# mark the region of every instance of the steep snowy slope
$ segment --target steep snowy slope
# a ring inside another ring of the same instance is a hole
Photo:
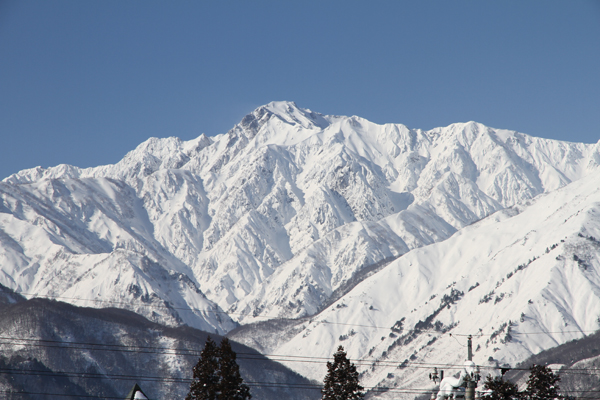
[[[446,239],[458,230],[498,210],[558,188],[597,169],[600,159],[597,146],[534,138],[516,132],[494,129],[472,122],[427,131],[413,130],[398,124],[377,125],[358,117],[325,116],[286,102],[275,102],[258,108],[227,133],[210,138],[204,135],[187,143],[175,138],[147,140],[116,164],[86,169],[65,165],[21,171],[0,182],[0,283],[28,295],[58,296],[79,305],[114,304],[139,312],[155,321],[226,332],[236,325],[222,310],[237,322],[250,322],[273,316],[296,317],[313,314],[323,307],[333,293],[370,265],[402,255],[412,249]]]
[[[174,325],[185,323],[209,331],[225,332],[236,325],[213,303],[207,299],[189,277],[193,276],[188,267],[171,255],[153,237],[153,227],[141,202],[130,187],[121,182],[103,178],[83,178],[79,179],[44,179],[28,185],[14,185],[0,184],[4,210],[0,215],[0,259],[3,283],[26,296],[56,296],[72,303],[100,307],[114,306],[127,308],[145,315],[154,320]]]
[[[243,327],[232,336],[269,354],[287,355],[300,354],[310,348],[312,357],[330,357],[340,343],[345,346],[351,358],[359,362],[363,383],[368,387],[428,389],[433,387],[427,376],[433,366],[447,365],[448,373],[453,373],[452,365],[461,365],[466,356],[466,335],[473,334],[474,362],[486,366],[506,363],[513,365],[533,354],[594,332],[600,328],[600,171],[563,188],[498,212],[457,232],[447,240],[410,251],[356,286],[346,295],[314,317],[289,326],[282,332],[271,337],[245,334]],[[290,367],[310,378],[322,379],[326,371],[324,365],[289,363]],[[380,398],[397,398],[403,394],[391,391]],[[483,368],[484,375],[495,370]]]

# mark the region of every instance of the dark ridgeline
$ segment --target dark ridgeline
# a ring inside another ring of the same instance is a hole
[[[149,321],[135,313],[115,308],[101,309],[77,307],[53,300],[33,299],[27,301],[0,285],[0,347],[0,385],[3,389],[0,398],[11,400],[55,400],[60,393],[75,396],[97,396],[101,398],[123,399],[137,381],[149,399],[184,398],[189,390],[193,369],[209,333],[188,327],[169,328]],[[232,348],[238,355],[240,374],[249,385],[255,398],[276,400],[281,398],[304,400],[319,399],[319,389],[299,389],[298,386],[315,384],[278,363],[269,360],[253,349],[230,341]],[[251,382],[277,383],[275,385],[255,384]],[[218,341],[223,340],[221,336],[210,334]]]

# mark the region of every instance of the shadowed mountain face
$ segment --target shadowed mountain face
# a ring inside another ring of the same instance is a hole
[[[2,308],[9,305],[18,303],[26,300],[26,298],[16,293],[12,290],[0,284],[0,308]]]
[[[208,334],[190,327],[170,328],[159,325],[131,312],[117,309],[100,309],[80,308],[59,302],[40,299],[34,299],[0,306],[0,345],[2,350],[0,358],[0,397],[10,399],[56,399],[58,395],[122,399],[136,382],[151,399],[184,398],[188,391],[192,372]],[[254,398],[269,399],[319,399],[319,389],[292,389],[311,383],[288,369],[262,356],[254,350],[234,342],[232,347],[237,354],[242,376],[249,385]],[[221,336],[211,335],[218,344]]]

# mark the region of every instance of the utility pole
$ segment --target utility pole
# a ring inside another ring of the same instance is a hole
[[[474,396],[476,383],[473,378],[475,377],[470,377],[467,373],[466,379],[465,400],[474,400]],[[472,361],[472,337],[470,334],[468,337],[467,351],[468,349],[468,361]]]
[[[468,361],[472,361],[472,337],[470,334],[468,337],[468,345],[467,343],[468,351]]]
[[[473,356],[472,345],[472,336],[468,335],[467,354],[467,361],[464,366],[465,369],[461,372],[461,376],[463,376],[465,391],[464,400],[475,400],[475,389],[480,378],[480,371],[479,367],[474,365],[472,361]],[[444,377],[443,370],[440,370],[438,375],[438,369],[434,368],[433,374],[429,373],[429,378],[436,384],[439,379],[440,383],[440,387],[438,391],[438,397],[441,391],[443,397],[448,397],[447,393],[442,392],[442,390],[448,390],[448,388],[442,389]],[[432,394],[432,400],[436,398],[434,391]],[[473,372],[469,372],[470,368],[474,368]],[[453,395],[451,394],[448,398],[453,399]],[[454,386],[453,393],[456,388]]]

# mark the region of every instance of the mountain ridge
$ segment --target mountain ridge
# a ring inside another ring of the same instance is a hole
[[[0,282],[23,293],[74,298],[74,304],[86,305],[116,302],[159,322],[175,325],[184,324],[224,333],[239,324],[260,320],[270,316],[292,318],[307,316],[319,311],[337,289],[353,279],[362,269],[420,247],[447,239],[459,230],[491,214],[563,186],[596,170],[599,162],[598,144],[569,143],[537,138],[472,122],[424,131],[397,124],[377,125],[359,117],[326,116],[287,102],[272,102],[253,111],[227,133],[211,137],[203,135],[190,141],[150,138],[116,164],[84,169],[66,165],[45,169],[30,169],[9,176],[0,183],[0,225],[3,267]],[[166,309],[153,315],[145,310],[148,302]]]
[[[36,296],[63,299],[74,305],[95,307],[118,306],[172,327],[187,325],[216,334],[226,335],[268,354],[298,354],[310,347],[312,356],[328,358],[341,342],[352,359],[360,361],[359,372],[365,385],[383,389],[368,396],[387,399],[396,394],[384,388],[422,389],[430,386],[425,369],[414,366],[442,359],[462,365],[461,334],[474,334],[475,360],[491,374],[498,365],[521,363],[526,357],[597,330],[600,302],[600,227],[597,222],[600,180],[600,144],[571,143],[533,137],[472,122],[460,123],[425,131],[398,124],[377,125],[359,117],[326,116],[287,102],[274,102],[257,108],[227,133],[185,141],[175,138],[145,140],[116,164],[83,169],[66,165],[22,171],[0,181],[0,283],[11,289],[0,296],[3,305]],[[293,370],[316,381],[322,379],[324,365],[285,362]]]

